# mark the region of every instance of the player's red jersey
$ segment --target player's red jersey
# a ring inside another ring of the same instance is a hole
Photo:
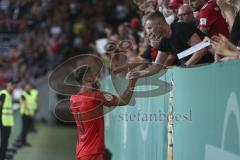
[[[72,95],[70,99],[71,103],[71,109],[72,113],[74,116],[78,130],[78,140],[77,144],[76,153],[78,159],[85,156],[97,154],[105,154],[104,139],[104,128],[103,109],[103,105],[109,106],[118,104],[117,103],[117,98],[114,96],[97,91],[88,91],[90,92],[86,92],[75,95]]]
[[[207,27],[211,30],[208,31],[208,36],[211,37],[220,33],[229,38],[229,32],[228,25],[224,18],[223,18],[219,7],[217,6],[216,1],[217,0],[209,0],[206,4],[199,12],[199,18],[200,22],[199,27],[201,29],[203,29]]]

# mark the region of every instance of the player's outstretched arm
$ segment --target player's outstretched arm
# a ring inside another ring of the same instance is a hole
[[[155,61],[152,65],[145,69],[140,71],[130,71],[127,76],[129,78],[127,79],[132,79],[146,77],[151,76],[159,72],[164,68],[166,67],[165,65],[167,62],[168,58],[168,54],[163,52],[159,52],[157,57]]]
[[[130,101],[132,97],[134,90],[134,89],[137,79],[134,79],[130,80],[128,85],[124,92],[121,96],[118,97],[110,94],[109,93],[105,93],[103,94],[105,99],[104,102],[104,106],[108,107],[117,106],[122,106],[127,105]]]
[[[101,94],[103,95],[99,98],[102,100],[103,100],[103,101],[102,105],[106,107],[121,106],[127,105],[130,101],[132,97],[134,90],[135,85],[137,81],[137,79],[132,79],[134,80],[130,80],[128,85],[127,87],[121,96],[116,96],[106,92],[102,92]]]
[[[120,106],[127,105],[130,101],[132,97],[134,90],[135,85],[137,81],[137,79],[132,79],[131,81],[130,79],[128,86],[124,92],[119,98],[118,96],[118,104],[116,105]]]

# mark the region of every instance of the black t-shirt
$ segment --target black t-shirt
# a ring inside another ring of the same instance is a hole
[[[240,46],[240,12],[239,12],[236,17],[231,31],[231,41],[234,45],[239,46]]]
[[[150,62],[155,61],[156,58],[158,53],[158,49],[153,48],[151,45],[148,45],[145,51],[141,56],[141,57],[150,61]]]
[[[184,63],[189,59],[190,59],[192,55],[189,56],[182,59],[180,63],[180,61],[177,57],[177,54],[191,47],[187,42],[189,41],[193,34],[195,34],[195,33],[203,40],[205,36],[205,34],[195,27],[193,25],[182,22],[177,22],[179,23],[175,23],[171,24],[172,34],[170,38],[163,38],[160,42],[159,48],[158,50],[163,52],[170,53],[175,55],[177,60],[176,64]],[[213,56],[209,53],[208,53],[196,64],[199,64],[213,62]]]
[[[158,50],[163,52],[170,53],[175,55],[177,60],[175,64],[175,65],[179,65],[181,64],[177,57],[177,54],[191,47],[191,46],[187,44],[188,41],[195,32],[202,40],[205,36],[206,35],[194,26],[193,25],[182,22],[176,22],[171,25],[172,32],[172,36],[169,38],[163,38],[160,42]],[[155,61],[157,54],[156,49],[155,49],[149,45],[148,45],[145,51],[141,56],[141,57],[149,60],[150,61]],[[213,62],[214,59],[213,56],[209,53],[203,57],[197,64]],[[191,55],[189,56],[184,58],[181,62],[184,63],[191,57]]]

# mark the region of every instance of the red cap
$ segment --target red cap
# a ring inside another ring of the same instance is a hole
[[[181,7],[179,6],[183,4],[183,0],[170,0],[169,4],[168,5],[169,8],[176,8]]]

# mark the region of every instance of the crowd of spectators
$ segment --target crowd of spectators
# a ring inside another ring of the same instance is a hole
[[[214,57],[215,62],[239,58],[240,35],[240,5],[238,0],[229,1],[227,0],[157,0],[135,0],[131,1],[125,0],[66,0],[25,0],[21,1],[5,0],[1,0],[1,11],[0,22],[4,21],[8,19],[15,21],[19,20],[23,21],[24,29],[19,29],[16,40],[9,41],[8,54],[1,54],[4,47],[0,46],[0,85],[4,79],[13,76],[17,79],[29,80],[39,78],[45,75],[57,65],[71,57],[76,55],[94,53],[98,55],[108,64],[112,59],[112,68],[126,64],[127,61],[134,62],[146,59],[155,60],[159,51],[159,45],[163,37],[158,30],[151,31],[147,32],[145,20],[151,13],[155,12],[160,13],[164,16],[166,23],[171,26],[175,23],[185,23],[195,28],[198,35],[195,39],[202,40],[202,33],[212,39],[212,44],[206,52]],[[201,62],[201,56],[194,60],[188,65],[193,65]],[[120,48],[112,50],[111,42]],[[171,61],[176,61],[177,57],[174,52]],[[5,32],[0,24],[0,36]],[[122,51],[120,42],[127,45]],[[119,55],[112,58],[117,52],[126,54]],[[175,50],[172,48],[168,48],[169,52]],[[173,28],[181,28],[179,24]],[[176,65],[179,63],[171,63],[171,65]],[[100,50],[104,46],[105,51]],[[132,42],[129,46],[127,42]],[[5,41],[2,37],[1,42]],[[210,60],[207,62],[214,62]],[[187,49],[187,47],[182,48]]]
[[[136,3],[143,14],[142,19],[145,36],[144,35],[146,49],[143,54],[139,56],[142,61],[155,62],[149,66],[128,72],[128,78],[146,77],[155,74],[161,70],[173,65],[180,65],[186,67],[196,65],[200,65],[229,60],[239,59],[240,55],[239,48],[240,37],[239,14],[240,3],[236,0],[232,1],[224,0],[169,0],[171,1],[151,0],[149,1],[141,0],[136,1]],[[184,58],[179,58],[178,54],[202,41],[209,41],[203,37],[208,37],[211,45],[208,47],[200,50]],[[128,66],[134,66],[129,64]]]
[[[46,74],[59,64],[67,59],[76,55],[92,53],[95,51],[95,44],[96,40],[104,37],[107,33],[109,38],[114,38],[118,31],[121,38],[125,38],[124,28],[125,30],[124,22],[128,22],[133,18],[138,18],[136,7],[133,3],[126,0],[122,1],[112,0],[111,1],[105,0],[48,0],[23,0],[19,1],[9,0],[0,0],[0,7],[0,84],[3,86],[5,79],[12,78],[25,81],[40,78]]]

